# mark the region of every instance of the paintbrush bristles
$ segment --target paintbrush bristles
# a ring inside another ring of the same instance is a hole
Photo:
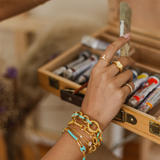
[[[126,33],[130,32],[131,22],[132,11],[131,10],[129,6],[126,2],[121,2],[120,5],[120,34],[119,36],[121,37],[125,35]],[[128,54],[130,47],[129,42],[127,42],[120,50],[120,56],[128,56]]]
[[[121,2],[120,5],[120,21],[125,21],[125,23],[128,27],[129,29],[131,25],[131,21],[132,11],[128,4],[129,3],[123,2]]]

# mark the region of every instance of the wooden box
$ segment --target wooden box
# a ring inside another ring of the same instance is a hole
[[[143,71],[148,71],[152,73],[160,73],[160,22],[159,18],[160,12],[160,0],[142,0],[136,1],[126,0],[124,1],[128,2],[133,11],[132,16],[132,26],[131,30],[132,34],[130,43],[133,48],[136,48],[136,52],[130,56],[136,60],[136,66]],[[147,114],[140,111],[124,104],[113,122],[129,130],[160,144],[160,105],[154,108]],[[80,85],[76,83],[57,75],[51,72],[55,69],[68,63],[77,57],[80,51],[86,49],[90,49],[94,53],[102,56],[103,52],[89,48],[79,43],[62,54],[38,70],[39,80],[40,86],[46,90],[60,97],[60,90],[70,88],[76,89],[80,87]],[[119,37],[119,3],[124,0],[109,0],[108,9],[109,20],[109,24],[103,28],[92,35],[92,36],[97,38],[108,42],[112,42]],[[82,89],[81,93],[85,94],[86,89]]]

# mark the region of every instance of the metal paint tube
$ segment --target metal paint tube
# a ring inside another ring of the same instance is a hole
[[[66,70],[65,74],[64,72],[64,77],[68,79],[74,80],[81,74],[89,68],[93,66],[97,63],[98,59],[99,58],[95,55],[91,55],[90,58],[89,58],[81,63],[80,63],[77,65]]]
[[[107,43],[103,41],[97,39],[87,35],[86,35],[82,37],[81,42],[83,44],[94,49],[101,50],[105,51],[109,44],[110,46],[110,43]],[[120,50],[118,50],[115,55],[120,56]]]
[[[160,76],[159,74],[155,74],[152,76],[150,76],[148,80],[146,81],[148,82],[145,82],[140,90],[139,90],[129,99],[128,104],[129,105],[135,108],[135,107],[139,107],[138,106],[147,96],[149,94],[159,85],[160,80]]]
[[[146,113],[148,112],[159,103],[160,103],[160,86],[159,86],[153,91],[154,92],[150,94],[146,99],[138,108],[138,110],[139,110]]]
[[[86,83],[89,79],[91,72],[94,66],[93,66],[90,68],[80,75],[80,76],[77,80],[76,82],[80,84],[82,84]]]
[[[65,66],[63,66],[53,71],[53,73],[57,74],[58,75],[63,75],[64,73],[67,69],[72,67],[80,63],[90,57],[91,55],[90,51],[87,50],[85,51],[80,52],[78,59],[75,60]]]

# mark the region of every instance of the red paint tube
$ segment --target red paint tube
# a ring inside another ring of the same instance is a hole
[[[150,76],[148,80],[146,80],[148,81],[144,83],[140,90],[139,90],[129,99],[128,104],[129,105],[135,108],[138,107],[138,106],[147,96],[148,95],[160,84],[160,76],[159,74],[155,74],[152,76]]]

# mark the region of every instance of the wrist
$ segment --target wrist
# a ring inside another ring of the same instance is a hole
[[[99,126],[98,122],[94,121],[95,120],[90,120],[90,118],[82,113],[83,112],[74,112],[72,115],[72,121],[69,121],[68,126],[68,127],[63,130],[66,131],[77,141],[77,143],[80,147],[80,150],[82,151],[81,149],[85,149],[83,151],[83,155],[84,157],[89,153],[95,152],[94,151],[98,148],[96,147],[100,146],[100,142],[102,141],[102,132]],[[84,152],[85,150],[85,154]]]
[[[93,112],[88,112],[87,110],[83,110],[82,107],[80,111],[83,113],[83,114],[88,116],[89,118],[90,116],[90,119],[97,121],[99,125],[102,132],[104,131],[107,126],[108,126],[110,122],[105,123],[103,120],[102,121],[100,115],[92,113]],[[94,129],[96,129],[96,125],[94,123],[91,127]]]

